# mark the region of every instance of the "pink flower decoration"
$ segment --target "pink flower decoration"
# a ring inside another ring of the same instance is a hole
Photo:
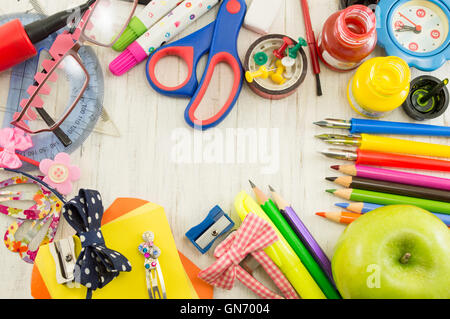
[[[78,180],[80,177],[80,171],[79,167],[70,164],[71,160],[69,155],[66,153],[58,153],[53,160],[45,159],[40,162],[39,168],[42,173],[46,175],[43,180],[46,183],[53,187],[62,194],[65,195],[69,194],[72,190],[72,182]]]
[[[0,130],[0,147],[4,148],[0,152],[0,167],[4,167],[14,169],[21,167],[22,163],[16,153],[16,151],[24,151],[33,146],[33,143],[30,135],[25,134],[25,132],[19,128],[4,128]]]

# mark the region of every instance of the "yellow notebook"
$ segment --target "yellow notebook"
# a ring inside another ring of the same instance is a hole
[[[145,231],[152,231],[155,235],[155,243],[162,251],[159,259],[165,282],[167,298],[172,299],[197,299],[198,297],[183,267],[163,208],[153,203],[148,203],[102,226],[102,231],[107,247],[123,254],[130,262],[132,266],[132,272],[122,272],[104,288],[93,291],[92,299],[149,299],[147,288],[144,265],[144,257],[138,250],[139,243],[143,242],[142,235]],[[56,282],[56,266],[47,244],[40,248],[35,262],[39,265],[39,270],[52,298],[69,298],[74,299],[86,297],[87,288],[83,286],[76,288],[70,288],[65,285],[61,285]],[[78,237],[74,236],[77,256],[82,248]]]

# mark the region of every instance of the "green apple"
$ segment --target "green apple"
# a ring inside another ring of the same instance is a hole
[[[393,205],[380,208],[365,214],[349,225],[339,239],[336,248],[332,261],[333,276],[339,291],[344,298],[366,299],[371,298],[398,299],[403,298],[413,299],[432,298],[450,299],[450,232],[447,226],[432,214],[415,206],[403,205]]]

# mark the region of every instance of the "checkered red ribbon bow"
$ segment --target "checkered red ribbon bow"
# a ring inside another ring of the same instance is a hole
[[[201,271],[198,277],[212,285],[229,290],[232,289],[235,279],[237,279],[262,298],[271,299],[280,299],[284,298],[271,291],[242,268],[239,264],[247,255],[251,254],[263,267],[287,299],[294,299],[298,298],[297,294],[285,277],[274,263],[263,250],[278,240],[277,235],[268,222],[254,214],[250,212],[244,220],[240,228],[228,236],[215,250],[214,255],[217,259],[215,263],[209,267]]]

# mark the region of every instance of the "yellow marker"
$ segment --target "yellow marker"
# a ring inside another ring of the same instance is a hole
[[[261,66],[257,71],[253,72],[247,71],[245,74],[246,80],[250,83],[252,83],[254,79],[259,77],[264,79],[268,78],[269,74],[269,72],[265,66]]]
[[[271,76],[272,81],[280,85],[284,84],[286,81],[286,79],[281,75],[285,72],[285,68],[282,64],[281,60],[277,60],[276,63],[277,68],[275,72]]]
[[[361,65],[349,82],[347,90],[347,98],[352,108],[361,115],[368,117],[377,118],[385,115],[403,104],[409,94],[410,88],[411,73],[408,64],[402,59],[398,57],[389,56],[387,57],[378,57],[368,60]]]
[[[254,213],[268,222],[275,231],[279,239],[279,240],[264,250],[266,253],[274,262],[283,273],[300,296],[302,299],[326,299],[326,297],[309,273],[293,250],[259,205],[244,191],[242,191],[235,197],[235,207],[241,220],[244,220],[247,214],[251,212]]]

